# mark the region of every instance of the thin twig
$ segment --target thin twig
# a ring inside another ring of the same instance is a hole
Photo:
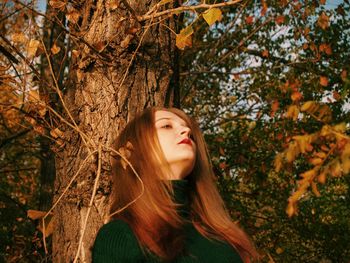
[[[80,135],[84,134],[76,123],[63,98],[61,91],[60,91],[56,77],[54,73],[50,58],[50,57],[44,44],[43,40],[41,38],[41,40],[45,53],[49,66],[53,80],[54,80],[54,86],[59,97],[63,107],[67,113],[69,117],[74,125],[75,129],[78,131],[79,135]],[[87,147],[88,151],[91,152],[86,140],[85,140],[84,136],[80,136]],[[93,141],[94,140],[89,139],[89,141],[93,147],[95,145]],[[87,135],[86,138],[88,138]]]
[[[82,231],[80,236],[78,248],[76,254],[74,261],[74,263],[76,263],[79,257],[79,255],[82,245],[83,239],[87,224],[89,216],[91,211],[91,207],[93,206],[94,199],[96,194],[99,182],[100,174],[101,174],[102,158],[102,148],[101,143],[98,148],[98,165],[97,172],[95,180],[91,198],[89,204],[84,222],[82,227]]]
[[[91,156],[97,152],[97,150],[95,150],[89,154],[83,161],[79,167],[77,171],[62,193],[56,201],[45,215],[43,218],[43,239],[45,251],[46,254],[47,252],[46,242],[45,227],[46,229],[45,223],[45,219],[53,210],[61,200],[77,177],[87,161]]]
[[[126,7],[128,9],[132,16],[133,17],[139,22],[139,17],[135,11],[130,5],[127,0],[121,0],[121,1]]]
[[[144,16],[139,16],[138,19],[140,21],[144,21],[149,19],[153,19],[162,16],[167,15],[172,13],[175,14],[186,11],[194,11],[198,9],[207,9],[221,7],[234,5],[242,1],[243,0],[232,0],[234,1],[230,1],[216,4],[201,4],[193,6],[183,6],[176,8],[165,10],[157,13],[142,15]]]

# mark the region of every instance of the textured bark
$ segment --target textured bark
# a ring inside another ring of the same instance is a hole
[[[48,4],[46,11],[46,16],[44,20],[43,39],[44,44],[49,53],[51,47],[55,44],[63,50],[54,56],[48,57],[45,53],[40,56],[40,83],[39,88],[40,96],[48,105],[60,112],[60,108],[57,94],[55,91],[55,87],[54,76],[59,87],[63,87],[63,77],[64,65],[67,59],[65,52],[68,48],[65,48],[66,32],[57,24],[47,18],[52,18],[57,12]],[[45,135],[39,137],[40,149],[40,158],[41,162],[40,173],[39,210],[43,211],[47,211],[52,205],[54,183],[56,174],[55,167],[55,154],[50,148],[52,141],[50,138],[49,130],[45,130]],[[62,14],[57,15],[57,19],[61,24],[65,24],[65,16]],[[48,110],[44,118],[47,123],[52,123],[51,116]],[[48,59],[50,59],[50,64],[49,63]],[[49,66],[51,63],[52,68]]]
[[[152,26],[143,38],[142,44],[130,68],[125,81],[121,83],[133,53],[136,48],[149,21],[140,26],[132,17],[122,1],[117,9],[111,10],[109,1],[97,0],[99,1],[82,1],[79,5],[86,9],[80,9],[83,18],[80,22],[80,29],[86,31],[76,34],[84,37],[85,44],[81,44],[79,48],[80,54],[76,62],[76,69],[71,71],[71,79],[77,82],[65,93],[64,100],[80,130],[89,138],[87,144],[83,141],[81,135],[76,131],[62,123],[60,128],[64,133],[65,146],[59,151],[56,157],[56,165],[55,200],[58,198],[90,152],[97,150],[99,144],[110,146],[120,130],[135,113],[150,105],[163,105],[172,73],[172,62],[171,55],[174,51],[174,42],[167,28],[157,25]],[[71,187],[54,211],[56,225],[53,237],[53,262],[72,262],[76,256],[79,240],[83,230],[83,222],[88,210],[97,171],[97,153],[84,166]],[[110,189],[110,171],[109,152],[103,147],[101,176],[99,181],[97,193],[92,207],[79,255],[79,262],[91,262],[91,250],[97,231],[107,218],[108,202],[108,197]],[[139,14],[145,13],[156,1],[140,1],[135,1],[131,7]],[[72,123],[67,113],[64,117]],[[126,46],[126,38],[132,39]],[[168,27],[173,27],[172,22],[168,22]]]

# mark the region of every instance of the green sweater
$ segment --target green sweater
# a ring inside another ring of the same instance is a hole
[[[115,263],[119,262],[132,263],[136,262],[155,263],[162,262],[154,256],[148,256],[143,253],[135,236],[132,230],[127,223],[121,220],[115,220],[108,223],[101,228],[97,236],[94,244],[92,256],[94,263]],[[201,235],[190,222],[184,226],[186,235],[185,242],[185,247],[186,255],[181,255],[172,262],[177,263],[193,263],[197,262],[208,263],[242,263],[241,258],[232,246],[225,242],[215,240],[211,240]],[[173,181],[175,194],[175,201],[185,206],[181,210],[181,214],[185,217],[189,210],[188,193],[188,184],[186,180],[178,180]]]

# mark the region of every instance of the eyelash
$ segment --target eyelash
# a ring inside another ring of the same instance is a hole
[[[166,128],[164,129],[171,128],[173,127],[169,124],[166,124],[166,125],[161,126],[161,128]]]

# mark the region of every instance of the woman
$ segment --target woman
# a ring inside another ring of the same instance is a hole
[[[128,124],[117,139],[116,148],[123,157],[118,156],[114,161],[113,170],[113,180],[111,212],[114,220],[103,226],[97,235],[93,250],[93,262],[176,262],[180,263],[201,262],[250,262],[257,258],[257,254],[247,235],[231,221],[216,187],[214,178],[205,142],[198,125],[183,112],[174,108],[169,109],[152,107],[147,109]]]

